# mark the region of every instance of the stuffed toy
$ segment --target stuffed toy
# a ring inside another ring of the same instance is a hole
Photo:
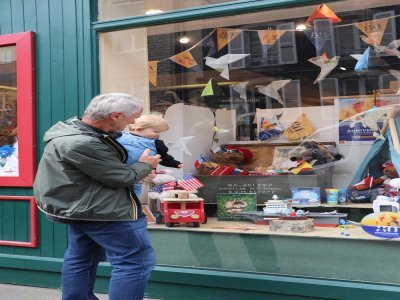
[[[212,154],[209,161],[203,161],[202,163],[195,165],[198,170],[198,175],[247,175],[246,164],[252,160],[253,156],[251,151],[247,149],[227,146]]]
[[[306,150],[298,155],[298,158],[302,158],[308,162],[314,161],[313,165],[320,165],[336,161],[342,159],[343,157],[333,145],[323,145],[314,141],[307,141],[301,144]]]
[[[393,164],[389,161],[382,164],[381,168],[383,175],[374,179],[371,175],[365,178],[360,182],[352,186],[357,190],[360,191],[367,190],[373,188],[377,188],[383,185],[389,186],[389,183],[391,179],[399,177],[399,175]]]

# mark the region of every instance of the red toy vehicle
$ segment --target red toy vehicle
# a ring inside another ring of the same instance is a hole
[[[197,191],[174,190],[167,192],[173,193],[178,196],[174,198],[165,198],[161,200],[161,210],[164,216],[164,220],[167,227],[171,227],[175,224],[184,223],[192,223],[193,227],[199,227],[201,222],[203,224],[207,222],[204,210],[204,199],[200,198],[189,198],[189,193],[196,193]]]

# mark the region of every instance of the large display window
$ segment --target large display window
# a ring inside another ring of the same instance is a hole
[[[146,104],[145,114],[160,114],[169,122],[169,129],[160,136],[175,159],[183,163],[183,169],[170,169],[169,180],[152,184],[142,198],[154,216],[152,227],[179,230],[219,231],[366,239],[397,238],[400,219],[399,196],[400,147],[399,143],[400,69],[400,5],[395,1],[364,1],[354,0],[287,8],[230,16],[110,32],[100,34],[101,92],[126,92],[143,99]]]

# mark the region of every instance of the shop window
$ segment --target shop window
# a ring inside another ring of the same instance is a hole
[[[286,8],[131,29],[100,34],[101,92],[117,91],[132,93],[146,101],[145,113],[161,113],[170,124],[170,129],[161,135],[173,156],[184,163],[184,170],[172,170],[178,180],[191,173],[206,185],[200,188],[197,195],[204,199],[204,208],[212,225],[199,224],[210,230],[214,227],[233,228],[236,220],[251,228],[251,219],[266,223],[264,219],[270,210],[281,208],[280,215],[302,209],[317,213],[337,211],[343,214],[334,219],[328,235],[340,237],[339,218],[359,222],[364,216],[373,212],[373,201],[378,193],[393,200],[397,196],[389,196],[388,179],[395,177],[400,165],[392,148],[385,148],[379,157],[370,158],[371,153],[376,153],[376,140],[387,138],[385,126],[398,119],[390,113],[399,105],[400,72],[399,47],[388,46],[391,41],[400,39],[397,28],[400,12],[400,6],[390,1],[377,1],[347,0],[328,3],[331,12],[323,17],[316,12],[314,5]],[[358,237],[375,239],[359,227],[355,231]],[[291,201],[264,204],[275,196]],[[160,205],[149,199],[150,210],[156,213]],[[193,224],[205,221],[196,211]],[[169,226],[181,217],[176,214],[167,222]],[[393,173],[382,173],[390,161]],[[386,186],[374,184],[382,179],[386,180]],[[124,51],[112,51],[116,44]],[[197,210],[193,204],[186,213]],[[176,204],[169,209],[184,209]],[[348,204],[340,206],[338,198]],[[188,37],[185,43],[180,40],[183,36]],[[183,230],[186,224],[176,224]],[[380,179],[372,183],[371,178]]]
[[[35,149],[34,100],[33,89],[34,85],[33,78],[33,34],[29,32],[0,36],[0,186],[32,186],[34,177],[35,167]]]

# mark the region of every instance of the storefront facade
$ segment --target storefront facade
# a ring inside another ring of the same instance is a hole
[[[20,93],[28,82],[19,80],[19,67],[25,56],[19,52],[20,42],[0,42],[0,88],[4,101],[2,115],[9,118],[4,128],[2,145],[15,146],[7,139],[14,127],[33,128],[34,141],[21,147],[26,135],[17,135],[21,155],[33,154],[27,149],[36,149],[36,157],[29,161],[20,160],[20,169],[39,160],[44,146],[41,139],[45,131],[55,122],[80,114],[94,95],[114,91],[130,93],[144,100],[146,113],[162,114],[171,128],[161,136],[173,156],[185,164],[183,169],[172,171],[177,180],[190,173],[206,185],[198,189],[198,196],[203,198],[208,221],[194,228],[187,224],[149,224],[149,230],[158,258],[158,266],[152,275],[147,295],[151,298],[168,299],[266,299],[396,299],[400,290],[400,276],[397,271],[397,222],[396,205],[387,199],[377,208],[372,206],[372,196],[396,197],[395,188],[389,186],[390,179],[397,178],[400,163],[395,130],[399,103],[400,61],[399,57],[400,5],[395,1],[246,1],[135,1],[131,0],[65,1],[0,1],[0,37],[25,32],[32,35],[34,59],[32,97]],[[65,226],[52,223],[32,210],[30,175],[23,172],[15,176],[24,184],[15,184],[10,173],[11,159],[4,156],[0,201],[1,226],[0,231],[0,282],[53,287],[59,287],[60,270],[67,239]],[[271,208],[264,204],[274,196],[291,202],[269,202],[290,209],[314,212],[313,231],[270,228],[275,221],[304,222],[300,214],[277,220],[275,215],[261,214]],[[98,271],[97,290],[106,291],[110,268],[106,263]],[[143,193],[142,199],[155,214],[160,210],[160,202]],[[33,100],[31,119],[27,120],[19,109]],[[320,214],[335,211],[338,217],[330,223]],[[336,193],[347,191],[345,204],[340,204]],[[369,221],[381,209],[380,219]]]

